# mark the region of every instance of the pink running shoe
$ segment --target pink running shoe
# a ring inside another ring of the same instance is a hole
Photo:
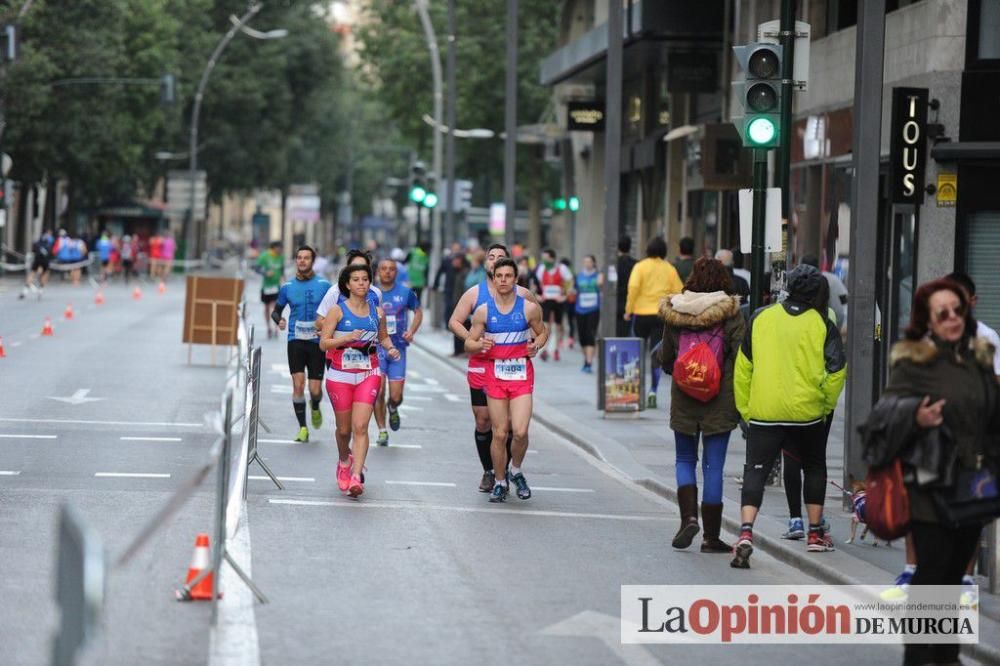
[[[358,497],[363,493],[364,487],[359,475],[353,474],[350,479],[350,484],[348,494],[352,497]]]
[[[336,473],[338,487],[341,492],[347,492],[349,488],[351,479],[351,465],[350,460],[346,466],[338,461]]]

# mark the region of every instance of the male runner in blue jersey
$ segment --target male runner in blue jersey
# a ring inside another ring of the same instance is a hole
[[[328,281],[315,275],[313,269],[316,253],[310,246],[301,246],[296,250],[295,259],[297,272],[295,279],[285,283],[279,290],[276,306],[271,315],[280,330],[288,329],[287,355],[293,386],[293,406],[300,428],[294,442],[308,442],[309,434],[306,424],[306,409],[304,393],[306,368],[308,369],[312,424],[315,429],[322,426],[320,406],[322,395],[321,387],[324,371],[324,355],[319,346],[319,334],[315,326],[315,313],[320,302],[331,286]],[[288,321],[282,316],[286,305],[290,307]]]
[[[382,355],[383,385],[375,405],[375,419],[379,429],[378,446],[388,446],[388,433],[385,428],[386,422],[386,410],[388,406],[389,425],[393,431],[398,431],[400,424],[399,407],[403,400],[403,391],[406,372],[407,348],[422,323],[423,313],[415,293],[408,287],[398,280],[398,269],[395,259],[386,258],[379,261],[377,285],[382,291],[382,306],[386,319],[386,327],[394,345],[400,352],[400,360],[394,361]],[[409,320],[409,311],[413,311],[412,321]],[[388,402],[386,398],[386,386],[388,386]]]

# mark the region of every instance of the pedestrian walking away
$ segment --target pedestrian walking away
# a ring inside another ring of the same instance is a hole
[[[264,308],[265,319],[267,326],[268,338],[277,337],[278,333],[277,328],[272,328],[271,314],[274,309],[283,280],[284,268],[284,259],[281,252],[282,244],[276,240],[270,244],[268,250],[259,256],[256,267],[263,278],[261,290],[261,298]]]
[[[421,302],[422,294],[428,283],[429,265],[429,256],[430,246],[428,242],[423,242],[414,246],[411,250],[405,262],[409,270],[410,287],[416,296],[418,302]]]
[[[568,292],[568,285],[572,284],[573,277],[571,272],[563,263],[557,263],[555,251],[551,249],[545,249],[542,254],[542,262],[535,271],[542,290],[541,305],[545,322],[549,329],[555,331],[555,335],[550,335],[549,339],[554,345],[554,352],[553,357],[555,361],[560,361],[560,348],[563,342],[564,330],[563,323]],[[547,361],[549,357],[548,349],[543,349],[540,356],[543,361]]]
[[[601,300],[600,296],[604,281],[603,274],[598,270],[596,256],[588,255],[584,257],[581,270],[574,277],[576,298],[575,303],[575,309],[578,336],[584,357],[582,371],[589,374],[593,372],[593,362],[596,351],[596,341],[599,322]]]
[[[399,408],[402,403],[406,376],[407,350],[423,320],[423,312],[415,292],[398,281],[395,260],[383,259],[378,266],[378,279],[382,297],[382,307],[385,317],[387,332],[400,355],[399,360],[392,360],[386,354],[380,358],[383,376],[381,389],[375,407],[375,418],[379,430],[378,445],[383,446],[388,445],[388,434],[385,429],[387,411],[389,427],[394,431],[399,431],[401,421]],[[409,314],[412,310],[413,316],[411,322]]]
[[[308,374],[312,426],[316,429],[321,428],[323,420],[320,405],[322,398],[322,382],[324,370],[324,356],[319,346],[319,335],[315,325],[315,313],[317,306],[330,287],[330,282],[315,275],[313,268],[316,252],[309,245],[297,248],[295,257],[297,277],[281,286],[271,316],[280,331],[288,330],[287,357],[293,387],[292,404],[300,428],[294,442],[309,442],[309,431],[306,425],[306,405],[305,394],[306,370]],[[286,305],[290,311],[287,320],[283,315]]]
[[[474,437],[477,451],[483,470],[479,486],[480,492],[491,492],[495,475],[493,459],[491,454],[494,430],[491,420],[486,393],[487,370],[490,363],[489,357],[481,353],[470,353],[468,361],[467,379],[470,389],[470,399],[475,422]],[[460,298],[449,320],[449,328],[463,344],[470,334],[466,324],[475,311],[496,296],[492,279],[486,279],[464,292]],[[496,262],[505,258],[510,259],[509,249],[501,244],[494,244],[487,249],[485,266],[490,276]],[[527,289],[517,287],[517,295],[537,304],[537,297]],[[503,445],[509,453],[513,435],[509,434]]]
[[[37,290],[38,300],[42,297],[50,275],[50,264],[53,253],[54,238],[50,231],[46,231],[32,244],[32,262],[30,270],[26,272],[25,285],[18,299],[24,299],[28,293]],[[36,289],[34,281],[37,276],[40,286]]]
[[[618,242],[616,263],[614,269],[613,280],[609,269],[609,280],[616,283],[616,337],[626,337],[631,335],[631,322],[624,317],[628,291],[628,285],[632,271],[637,262],[635,258],[630,255],[632,242],[630,236],[621,236]]]
[[[573,349],[578,336],[577,327],[577,315],[575,307],[576,300],[575,281],[575,275],[571,261],[567,258],[562,258],[559,263],[566,267],[570,277],[566,286],[566,299],[564,311],[567,323],[567,335],[563,341],[567,349]]]
[[[910,320],[902,341],[892,347],[889,384],[865,426],[865,460],[876,469],[901,460],[909,503],[909,533],[912,539],[916,568],[908,588],[911,604],[923,601],[920,585],[960,585],[984,525],[996,518],[994,507],[987,502],[965,501],[962,514],[954,512],[954,500],[962,500],[962,490],[980,479],[978,498],[990,495],[988,478],[995,478],[1000,458],[997,436],[1000,432],[1000,397],[994,369],[995,349],[985,338],[978,337],[969,294],[957,281],[945,278],[923,284],[915,291]],[[908,644],[904,645],[904,665],[959,663],[959,644]]]
[[[682,282],[686,283],[693,269],[693,265],[695,261],[694,255],[695,243],[694,239],[690,237],[682,237],[679,242],[679,254],[674,261],[673,264]]]
[[[517,266],[510,258],[502,258],[494,264],[492,281],[496,295],[477,308],[473,316],[472,327],[465,341],[466,350],[472,353],[482,353],[489,359],[485,387],[493,433],[491,451],[494,473],[494,482],[489,502],[504,502],[509,491],[508,482],[515,484],[518,499],[529,500],[532,493],[521,469],[529,444],[528,435],[533,405],[534,372],[531,360],[547,343],[548,332],[542,320],[542,309],[517,293]],[[513,433],[513,441],[509,457],[505,444],[509,432]],[[530,340],[529,332],[535,336]]]
[[[789,450],[801,460],[805,477],[803,490],[809,523],[807,550],[811,552],[833,551],[833,543],[821,524],[827,482],[825,417],[834,410],[846,378],[846,360],[839,332],[827,315],[828,292],[827,283],[818,270],[808,265],[800,265],[788,274],[788,300],[759,309],[752,317],[738,353],[734,370],[734,391],[737,410],[749,426],[741,499],[741,528],[731,564],[733,568],[748,568],[753,549],[753,526],[763,499],[764,485],[781,450]]]
[[[740,311],[739,297],[731,293],[733,289],[729,273],[720,261],[700,257],[694,264],[682,293],[665,298],[659,311],[664,323],[662,339],[661,360],[663,371],[675,376],[671,389],[670,426],[674,434],[676,456],[675,465],[681,523],[672,543],[674,548],[687,548],[699,531],[698,514],[698,492],[696,471],[700,438],[703,451],[702,464],[703,496],[700,508],[703,537],[701,553],[730,553],[732,547],[720,540],[723,503],[723,472],[730,434],[739,423],[733,387],[735,361],[745,332],[745,322]],[[714,377],[719,381],[713,386],[698,383]]]
[[[659,317],[660,304],[665,297],[682,292],[683,284],[675,268],[665,259],[667,252],[666,243],[662,237],[656,236],[647,243],[646,257],[635,265],[628,280],[627,297],[623,319],[632,325],[632,335],[645,340],[647,353],[656,344],[662,331],[662,323]],[[647,397],[647,407],[656,408],[656,391],[661,371],[659,364],[652,365],[652,387]]]
[[[327,356],[326,387],[334,411],[336,424],[335,436],[339,457],[336,473],[338,488],[352,497],[359,497],[364,491],[363,473],[369,446],[368,430],[382,378],[376,347],[380,343],[393,361],[399,360],[400,352],[394,347],[386,329],[384,313],[369,300],[372,274],[368,264],[350,264],[341,271],[338,280],[339,292],[348,295],[338,304],[332,305],[324,321],[319,344]]]

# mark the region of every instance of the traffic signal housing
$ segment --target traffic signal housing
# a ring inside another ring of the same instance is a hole
[[[741,137],[744,147],[765,149],[776,148],[781,144],[786,128],[781,128],[780,115],[782,96],[782,66],[783,50],[780,45],[765,43],[755,43],[733,47],[736,60],[744,75],[733,82],[733,92],[744,108],[744,116],[734,121]]]

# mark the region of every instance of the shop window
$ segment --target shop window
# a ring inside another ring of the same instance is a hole
[[[966,35],[966,69],[1000,69],[1000,0],[969,0]]]
[[[967,217],[967,235],[966,260],[967,272],[976,284],[978,300],[975,317],[995,329],[1000,328],[1000,287],[996,280],[996,270],[1000,262],[1000,211],[971,212]]]

